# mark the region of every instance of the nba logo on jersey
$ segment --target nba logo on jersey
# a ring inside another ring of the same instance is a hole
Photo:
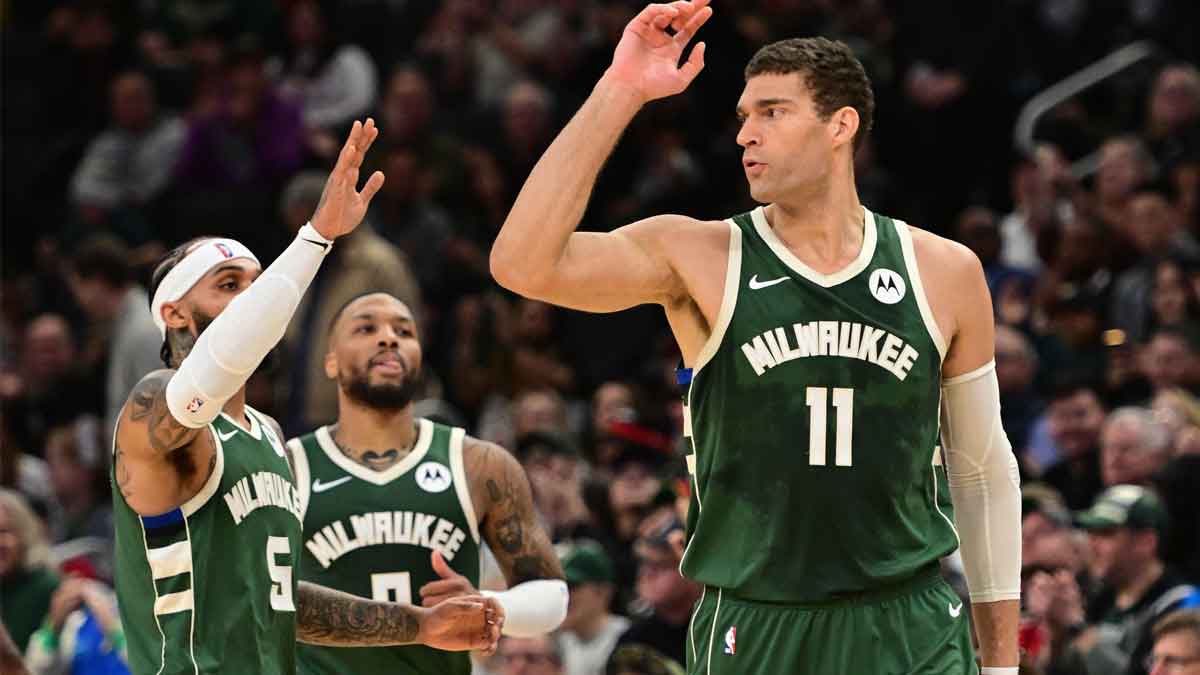
[[[213,245],[220,251],[224,258],[228,259],[233,257],[233,252],[225,243],[218,242]]]
[[[731,626],[724,636],[725,647],[724,652],[725,654],[734,655],[736,654],[736,626]]]
[[[430,461],[420,465],[417,469],[415,478],[418,485],[427,492],[435,493],[445,491],[452,483],[450,470],[441,463]]]
[[[899,274],[892,270],[884,268],[878,268],[870,275],[868,283],[870,291],[875,299],[882,303],[890,305],[898,303],[905,296],[906,288],[904,280]]]
[[[198,412],[203,407],[205,400],[199,397],[194,397],[185,407],[186,411],[193,414]]]

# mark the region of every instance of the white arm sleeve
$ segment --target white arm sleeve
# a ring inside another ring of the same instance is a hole
[[[1021,500],[1017,462],[1001,424],[998,384],[994,361],[969,373],[944,380],[942,384],[941,435],[947,458],[948,474],[965,573],[971,602],[981,603],[1018,599],[1020,594],[1021,534]]]
[[[243,386],[267,354],[280,340],[305,291],[332,245],[310,225],[305,225],[291,244],[248,288],[231,301],[204,331],[167,385],[166,396],[169,410],[179,423],[190,428],[203,428],[217,417],[225,402]]]
[[[564,581],[556,579],[540,579],[521,583],[503,592],[481,591],[485,595],[495,597],[504,608],[505,616],[502,635],[514,637],[532,637],[548,633],[556,629],[566,617],[569,593],[567,585]]]

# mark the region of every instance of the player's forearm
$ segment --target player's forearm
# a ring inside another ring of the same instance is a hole
[[[186,427],[203,428],[216,417],[225,402],[242,387],[268,353],[281,339],[305,291],[311,282],[331,244],[312,227],[306,225],[288,248],[242,293],[232,300],[200,336],[167,386],[166,397],[172,416]]]
[[[309,644],[350,647],[404,645],[417,643],[423,609],[405,604],[374,601],[307,582],[299,582],[296,607],[297,640]]]
[[[552,278],[555,267],[562,257],[569,237],[579,224],[598,175],[621,135],[642,105],[641,99],[627,88],[601,78],[589,98],[545,152],[528,177],[494,243],[490,257],[491,272],[501,285],[518,292],[534,288]]]
[[[1019,663],[1018,629],[1019,625],[1019,600],[1003,600],[995,602],[972,604],[972,615],[979,642],[979,649],[982,662],[985,666],[996,667],[1016,667]]]

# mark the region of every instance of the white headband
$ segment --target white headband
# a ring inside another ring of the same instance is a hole
[[[247,247],[233,239],[219,238],[204,241],[191,252],[186,255],[163,279],[155,292],[151,307],[152,318],[165,338],[166,325],[162,315],[162,308],[165,303],[177,301],[191,289],[202,278],[217,265],[238,258],[249,258],[261,267],[257,258]]]

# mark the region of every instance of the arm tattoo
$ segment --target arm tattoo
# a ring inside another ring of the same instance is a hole
[[[127,500],[131,497],[133,493],[129,486],[132,478],[129,468],[123,460],[123,451],[117,446],[114,458],[114,474],[117,485],[123,497]]]
[[[512,456],[498,446],[472,440],[467,441],[467,475],[474,481],[483,481],[487,499],[482,526],[484,536],[496,557],[510,586],[535,579],[563,579],[563,572],[548,537],[537,521],[530,488],[522,467]]]
[[[171,371],[158,371],[147,376],[137,384],[130,397],[129,406],[129,420],[135,422],[145,422],[150,446],[159,452],[167,453],[187,443],[198,431],[184,426],[173,417],[167,405],[165,394],[166,385],[172,375]]]
[[[373,601],[307,582],[299,582],[297,598],[297,640],[304,643],[337,646],[380,646],[412,644],[416,643],[420,623],[416,609],[411,605]]]

